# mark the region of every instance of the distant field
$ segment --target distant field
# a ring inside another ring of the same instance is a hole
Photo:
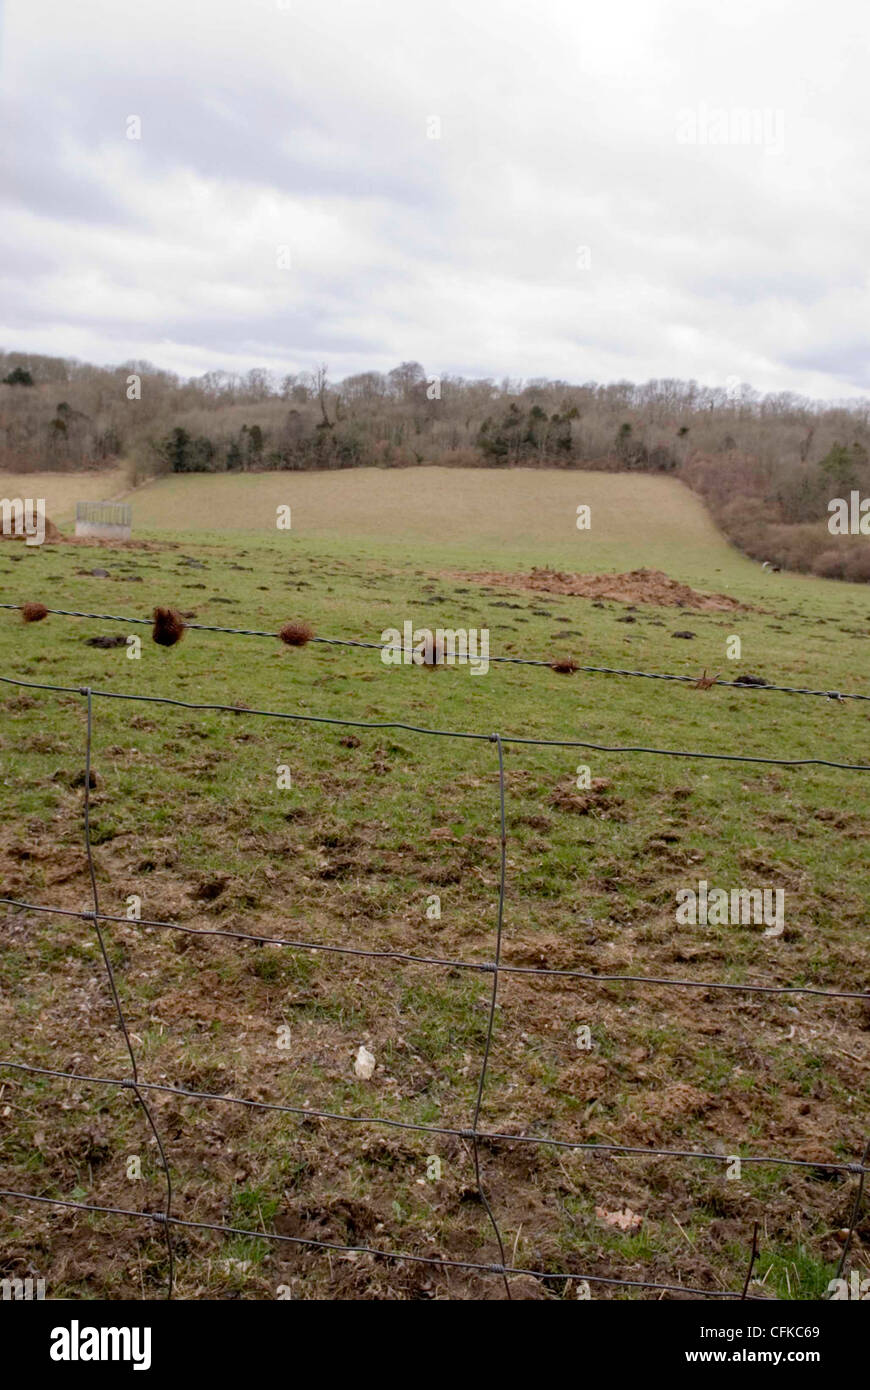
[[[697,578],[717,566],[733,575],[748,567],[727,544],[696,496],[676,480],[637,475],[551,470],[458,469],[424,467],[409,469],[353,469],[340,471],[230,475],[176,475],[150,483],[131,495],[136,530],[173,530],[182,524],[187,531],[275,533],[276,507],[290,504],[294,534],[300,537],[365,541],[371,553],[474,559],[495,564],[511,558],[531,563],[606,570],[645,565],[663,568],[674,567]],[[577,531],[577,506],[592,506],[592,530]]]
[[[0,495],[7,497],[45,498],[47,516],[63,531],[74,522],[76,501],[110,500],[119,496],[128,486],[126,469],[121,466],[110,470],[73,473],[36,473],[15,474],[0,471]]]
[[[870,603],[867,588],[762,571],[724,544],[695,498],[671,480],[594,474],[426,470],[169,479],[133,494],[135,527],[150,549],[57,545],[0,549],[2,600],[141,617],[168,603],[209,624],[274,631],[285,618],[310,620],[320,635],[377,641],[388,625],[487,626],[493,653],[690,674],[750,675],[828,690],[870,688]],[[481,1145],[482,1177],[514,1262],[524,1268],[689,1284],[712,1291],[743,1286],[754,1219],[761,1224],[755,1293],[820,1298],[835,1270],[855,1185],[814,1165],[857,1160],[867,1139],[868,1013],[864,1002],[515,975],[502,980],[481,1122],[489,1129],[604,1144],[792,1156],[808,1168],[745,1167],[737,1182],[711,1161],[599,1155],[493,1140]],[[130,894],[142,898],[142,916],[196,927],[488,963],[493,957],[499,862],[498,777],[494,745],[388,729],[348,728],[95,698],[92,829],[103,911],[123,916]],[[863,991],[868,985],[870,773],[511,744],[506,750],[507,860],[504,961],[519,966]],[[143,1077],[190,1089],[433,1126],[467,1128],[472,1117],[492,987],[488,974],[266,945],[121,922],[105,928]],[[26,680],[346,719],[678,749],[869,763],[868,704],[504,665],[477,679],[464,669],[387,668],[376,651],[189,632],[175,649],[156,648],[144,627],[53,617],[33,625],[0,611],[0,673]],[[497,1257],[464,1139],[258,1111],[152,1093],[172,1167],[177,1215],[291,1236],[492,1263]],[[0,687],[0,893],[86,911],[90,892],[82,844],[83,697]],[[1,1073],[0,1149],[8,1187],[111,1206],[158,1209],[163,1191],[153,1145],[128,1092]],[[0,908],[0,1054],[92,1076],[124,1075],[127,1067],[90,922]],[[178,1238],[178,1297],[272,1298],[281,1283],[297,1298],[499,1297],[497,1280],[185,1229]],[[161,1237],[125,1218],[0,1206],[0,1267],[46,1275],[51,1297],[159,1297],[167,1270]],[[739,614],[599,601],[468,581],[458,571],[546,566],[599,571],[652,567],[755,606]],[[702,878],[712,885],[783,888],[786,931],[770,941],[757,926],[677,926],[674,894]],[[88,637],[143,634],[142,660],[85,645]],[[569,1285],[518,1282],[515,1297],[574,1297]],[[378,1060],[371,1082],[355,1077],[352,1057],[363,1042]],[[870,1231],[865,1213],[851,1263],[867,1278]],[[655,1293],[593,1285],[593,1297],[656,1297]],[[277,504],[293,506],[293,531],[273,528]],[[573,524],[579,502],[592,505],[592,533]],[[585,796],[575,782],[582,763],[600,783]],[[744,643],[740,662],[725,656],[731,635]],[[142,1180],[128,1178],[129,1156],[142,1156]],[[579,1027],[591,1028],[591,1051],[577,1050]],[[277,767],[291,768],[292,787],[277,788]]]

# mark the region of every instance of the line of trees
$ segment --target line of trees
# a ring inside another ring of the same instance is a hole
[[[788,393],[762,395],[745,385],[728,390],[675,379],[578,385],[556,380],[470,379],[429,375],[419,362],[407,361],[387,372],[363,372],[332,383],[326,369],[278,377],[258,367],[243,375],[216,371],[188,381],[141,361],[103,368],[61,358],[0,352],[0,469],[15,470],[100,468],[126,458],[136,481],[163,472],[208,472],[422,465],[587,468],[672,473],[700,492],[727,534],[748,553],[785,566],[870,581],[870,541],[860,537],[831,537],[826,524],[828,501],[856,489],[870,497],[870,402],[819,403]]]

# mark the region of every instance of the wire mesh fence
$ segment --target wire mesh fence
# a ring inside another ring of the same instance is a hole
[[[720,1165],[731,1162],[729,1155],[711,1151],[566,1140],[544,1135],[505,1133],[480,1125],[494,1034],[500,979],[509,976],[636,984],[764,995],[806,995],[831,1000],[867,1000],[866,991],[825,989],[801,984],[740,983],[516,965],[503,961],[507,859],[505,745],[588,749],[682,759],[703,759],[784,767],[823,766],[854,772],[870,772],[870,765],[845,763],[825,758],[792,758],[684,749],[599,744],[579,739],[547,739],[426,727],[405,722],[339,718],[52,684],[2,676],[3,684],[50,694],[77,694],[86,704],[86,737],[83,806],[83,837],[92,904],[86,912],[7,896],[0,899],[9,909],[78,919],[91,923],[129,1062],[127,1076],[96,1076],[42,1067],[11,1057],[0,1059],[0,1072],[53,1078],[98,1087],[125,1089],[134,1095],[157,1146],[166,1191],[162,1209],[151,1211],[86,1202],[3,1187],[0,1194],[5,1199],[120,1217],[154,1225],[163,1232],[166,1254],[166,1295],[171,1299],[176,1285],[173,1229],[197,1229],[319,1250],[367,1255],[376,1259],[475,1272],[500,1279],[507,1298],[512,1298],[510,1279],[525,1275],[550,1283],[577,1284],[724,1299],[747,1299],[757,1252],[757,1229],[753,1230],[747,1273],[741,1289],[696,1288],[688,1284],[521,1267],[508,1260],[502,1231],[488,1193],[481,1162],[480,1144],[492,1151],[500,1144],[532,1145],[584,1153],[623,1154]],[[140,925],[173,932],[271,944],[292,950],[311,950],[491,975],[484,1044],[470,1121],[466,1128],[414,1123],[376,1115],[358,1115],[286,1105],[153,1082],[142,1077],[101,924],[128,921],[101,908],[91,826],[91,776],[96,700],[120,700],[302,723],[365,729],[396,729],[430,738],[473,741],[492,744],[497,759],[499,852],[496,925],[491,960],[484,962],[257,934],[144,918]],[[171,1165],[149,1097],[157,1092],[211,1104],[316,1118],[327,1123],[384,1127],[458,1139],[469,1146],[478,1198],[490,1224],[499,1259],[491,1262],[438,1258],[417,1252],[324,1241],[226,1224],[191,1220],[174,1211]],[[842,1274],[860,1217],[870,1149],[870,1139],[859,1160],[840,1163],[802,1159],[783,1154],[740,1154],[740,1164],[811,1170],[855,1179],[854,1201],[836,1276]],[[801,694],[866,699],[864,695],[843,696],[837,692],[764,686]],[[685,679],[644,672],[611,672],[619,675]],[[206,630],[263,636],[276,634],[211,628]]]

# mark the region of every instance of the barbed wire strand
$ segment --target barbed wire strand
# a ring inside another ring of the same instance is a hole
[[[857,700],[870,702],[870,694],[781,685],[765,682],[758,684],[753,681],[726,681],[716,677],[712,684],[741,691],[774,692],[821,697],[836,701]],[[582,673],[601,674],[695,684],[698,676],[617,668],[599,665],[572,664],[572,671]],[[46,615],[60,616],[151,627],[154,619],[68,610],[46,609]],[[278,640],[278,631],[235,628],[185,621],[184,627],[197,631]],[[327,645],[383,651],[386,644],[357,639],[335,638],[312,635],[305,642]],[[544,659],[491,655],[487,658],[490,663],[519,665],[553,669],[553,662]],[[16,611],[22,609],[22,604],[0,603],[0,609]]]
[[[767,681],[758,684],[754,681],[723,681],[717,676],[712,683],[740,691],[776,691],[786,695],[817,695],[833,701],[847,701],[852,698],[870,702],[870,696],[858,691],[825,691],[797,685],[774,685]],[[615,666],[583,666],[573,663],[573,671],[600,676],[630,676],[652,681],[678,681],[693,685],[699,679],[695,676],[680,676],[662,671],[634,671]],[[152,627],[154,620],[147,617],[124,617],[116,613],[80,613],[73,609],[46,609],[46,614],[56,617],[83,617],[102,623],[124,623],[142,627]],[[266,632],[264,628],[242,627],[219,627],[209,623],[189,623],[185,620],[185,626],[196,632],[220,632],[228,637],[264,637],[277,641],[279,632]],[[358,646],[372,652],[382,652],[386,648],[384,642],[365,642],[358,638],[342,637],[318,637],[314,634],[305,640],[327,646]],[[537,666],[547,670],[553,670],[553,662],[530,656],[487,656],[486,661],[507,666]],[[20,610],[23,603],[0,603],[0,609]]]

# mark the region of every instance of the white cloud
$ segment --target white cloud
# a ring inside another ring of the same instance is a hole
[[[870,385],[867,272],[870,117],[863,102],[863,10],[857,0],[829,0],[823,16],[806,0],[626,0],[594,10],[570,0],[453,0],[432,7],[314,0],[150,0],[146,6],[13,0],[6,8],[0,98],[8,129],[0,272],[4,293],[3,345],[107,361],[146,357],[185,374],[221,367],[297,370],[326,359],[334,376],[418,357],[433,371],[581,380],[682,376],[719,384],[736,375],[763,390],[789,389],[829,397],[853,395]],[[681,111],[739,133],[741,108],[777,141],[685,144],[676,138]],[[142,117],[142,140],[124,137],[130,114]],[[275,266],[279,245],[290,247],[290,270]],[[441,119],[441,139],[426,139],[430,116]]]

